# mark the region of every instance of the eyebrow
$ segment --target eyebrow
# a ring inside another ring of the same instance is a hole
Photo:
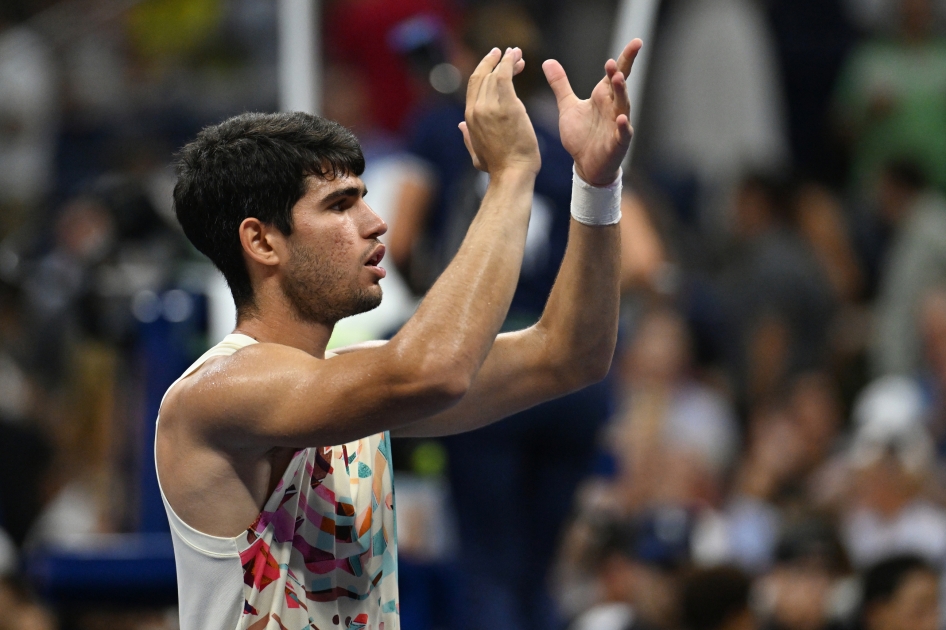
[[[359,188],[355,186],[351,186],[346,188],[337,190],[330,193],[320,200],[320,205],[325,205],[343,198],[350,197],[365,197],[367,194],[367,187]]]

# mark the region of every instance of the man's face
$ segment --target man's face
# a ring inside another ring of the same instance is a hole
[[[293,232],[286,240],[289,254],[282,273],[282,287],[300,319],[331,325],[345,317],[373,309],[381,303],[382,291],[378,281],[387,273],[379,265],[384,249],[378,238],[387,231],[387,225],[364,201],[365,187],[359,176],[342,175],[332,180],[309,177],[307,193],[292,208]]]

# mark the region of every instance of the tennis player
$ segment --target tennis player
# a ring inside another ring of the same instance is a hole
[[[567,252],[541,320],[527,330],[497,335],[514,293],[523,256],[535,178],[541,166],[535,132],[512,83],[523,62],[519,49],[492,50],[469,79],[465,121],[459,127],[475,165],[490,174],[489,188],[460,250],[409,321],[390,342],[365,344],[332,354],[325,350],[336,321],[380,304],[385,224],[366,204],[362,152],[354,135],[336,123],[308,114],[244,114],[203,130],[180,154],[174,208],[187,237],[225,274],[238,310],[236,330],[195,362],[169,389],[161,407],[156,436],[156,464],[176,552],[181,630],[399,628],[394,491],[390,455],[390,436],[436,436],[471,430],[602,379],[608,372],[616,340],[619,300],[621,163],[632,137],[625,78],[641,45],[637,39],[605,65],[605,74],[587,101],[577,99],[559,62],[549,60],[542,66],[559,103],[561,142],[575,159],[571,225]]]

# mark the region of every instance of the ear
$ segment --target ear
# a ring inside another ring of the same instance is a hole
[[[279,253],[280,249],[278,241],[283,235],[272,226],[268,226],[256,218],[250,217],[243,220],[239,227],[239,236],[245,255],[254,261],[266,266],[276,266],[280,261]]]

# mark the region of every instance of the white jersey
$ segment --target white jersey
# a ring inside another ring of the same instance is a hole
[[[213,536],[195,530],[177,516],[161,490],[173,540],[177,572],[181,630],[325,630],[329,628],[399,630],[395,513],[389,436],[387,432],[338,446],[305,448],[297,451],[256,520],[239,536],[228,538]],[[180,378],[188,376],[210,358],[230,355],[256,341],[245,335],[231,334],[201,357]]]

